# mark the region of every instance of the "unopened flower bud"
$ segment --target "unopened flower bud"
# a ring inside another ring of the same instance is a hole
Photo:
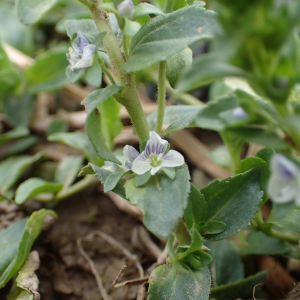
[[[232,113],[233,117],[234,117],[239,120],[244,120],[248,118],[249,116],[245,110],[241,107],[238,107],[234,109]]]
[[[130,0],[126,0],[122,2],[121,2],[118,7],[118,11],[122,17],[123,15],[129,19],[131,19],[133,15],[134,9],[134,5],[132,1]]]

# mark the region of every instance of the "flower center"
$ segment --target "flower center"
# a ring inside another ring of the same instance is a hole
[[[161,164],[163,160],[162,159],[163,154],[158,154],[160,155],[154,154],[150,154],[149,158],[150,160],[150,164],[152,167],[156,167],[160,165]]]

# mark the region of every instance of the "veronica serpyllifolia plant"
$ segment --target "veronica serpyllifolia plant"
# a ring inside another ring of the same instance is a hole
[[[269,180],[268,185],[267,191],[269,195],[273,202],[278,203],[287,203],[295,200],[296,205],[300,205],[300,169],[298,165],[281,154],[274,154],[271,159],[270,162],[271,176]]]
[[[77,36],[73,42],[72,47],[69,48],[69,53],[67,53],[67,58],[69,61],[71,65],[71,70],[73,71],[90,67],[93,63],[94,57],[94,55],[96,51],[96,46],[92,44],[91,45],[85,37],[84,37],[80,31],[77,31]]]

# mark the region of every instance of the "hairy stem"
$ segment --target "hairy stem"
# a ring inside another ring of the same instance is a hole
[[[159,69],[158,88],[158,109],[156,125],[155,130],[158,134],[161,134],[162,129],[163,125],[165,109],[166,95],[166,61],[164,61],[159,63]]]
[[[269,226],[265,226],[262,216],[261,211],[260,211],[256,214],[255,219],[255,221],[258,229],[268,236],[272,237],[285,241],[295,244],[298,244],[300,236],[297,234],[286,234],[282,232],[275,230],[274,230]]]
[[[105,11],[99,10],[96,7],[102,4],[102,1],[98,0],[94,0],[95,6],[91,8],[92,15],[96,24],[98,28],[99,32],[106,32],[103,42],[112,64],[117,79],[117,83],[125,87],[122,93],[122,100],[118,101],[127,109],[140,142],[146,142],[149,138],[149,126],[147,122],[146,118],[141,106],[138,95],[134,75],[133,73],[127,73],[121,69],[123,64],[125,63],[125,58],[123,54],[120,49],[117,39],[114,35],[109,23],[108,17]]]
[[[112,85],[116,85],[116,83],[113,77],[107,68],[103,59],[99,58],[101,59],[99,59],[102,70],[107,76],[111,82]]]
[[[86,0],[80,0],[78,1],[90,8],[93,7],[93,3],[90,2],[92,1]]]
[[[175,1],[176,0],[166,0],[164,4],[164,6],[163,10],[165,13],[169,13],[173,12]]]

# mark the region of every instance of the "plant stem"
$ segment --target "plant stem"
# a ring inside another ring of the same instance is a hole
[[[73,185],[72,186],[62,190],[60,192],[53,196],[48,194],[40,195],[39,195],[34,198],[38,201],[43,202],[48,202],[59,201],[71,196],[77,193],[94,184],[99,183],[99,180],[96,179],[94,175],[87,175],[86,177]]]
[[[56,195],[54,199],[56,201],[62,200],[75,194],[83,190],[93,184],[99,183],[99,180],[94,177],[96,176],[92,175],[87,175],[85,178],[76,183],[70,187],[62,190],[57,194]]]
[[[170,13],[173,12],[174,4],[175,4],[175,0],[165,0],[163,11],[166,13]]]
[[[129,55],[128,42],[127,37],[124,33],[123,31],[123,44],[124,52],[126,60],[128,60]]]
[[[186,225],[182,219],[181,218],[177,226],[177,227],[174,232],[175,235],[178,241],[179,245],[190,245],[191,243],[191,238],[189,234],[189,231]]]
[[[103,59],[99,58],[101,59],[99,59],[102,70],[107,76],[111,82],[112,85],[116,85],[116,83],[113,77],[107,68]]]
[[[117,79],[117,83],[125,87],[122,93],[122,99],[118,101],[123,105],[124,105],[128,112],[136,132],[141,143],[147,141],[149,138],[149,126],[147,122],[146,117],[141,106],[138,95],[134,75],[133,73],[127,73],[121,69],[123,64],[125,63],[125,59],[121,51],[117,40],[110,26],[108,18],[105,11],[99,10],[95,8],[103,3],[99,0],[94,0],[95,6],[91,8],[92,15],[100,33],[104,31],[107,33],[103,39],[103,42],[113,67]]]
[[[78,1],[90,8],[93,7],[93,3],[92,3],[88,0],[80,0]]]
[[[165,107],[166,97],[166,61],[164,61],[159,63],[159,69],[158,88],[158,109],[156,125],[155,130],[158,134],[161,134],[162,129],[164,120]]]
[[[255,217],[255,221],[258,229],[268,236],[272,237],[289,242],[294,244],[298,244],[300,236],[297,234],[286,234],[272,229],[271,226],[265,226],[270,224],[265,224],[262,217],[261,211],[258,211],[258,212]]]

